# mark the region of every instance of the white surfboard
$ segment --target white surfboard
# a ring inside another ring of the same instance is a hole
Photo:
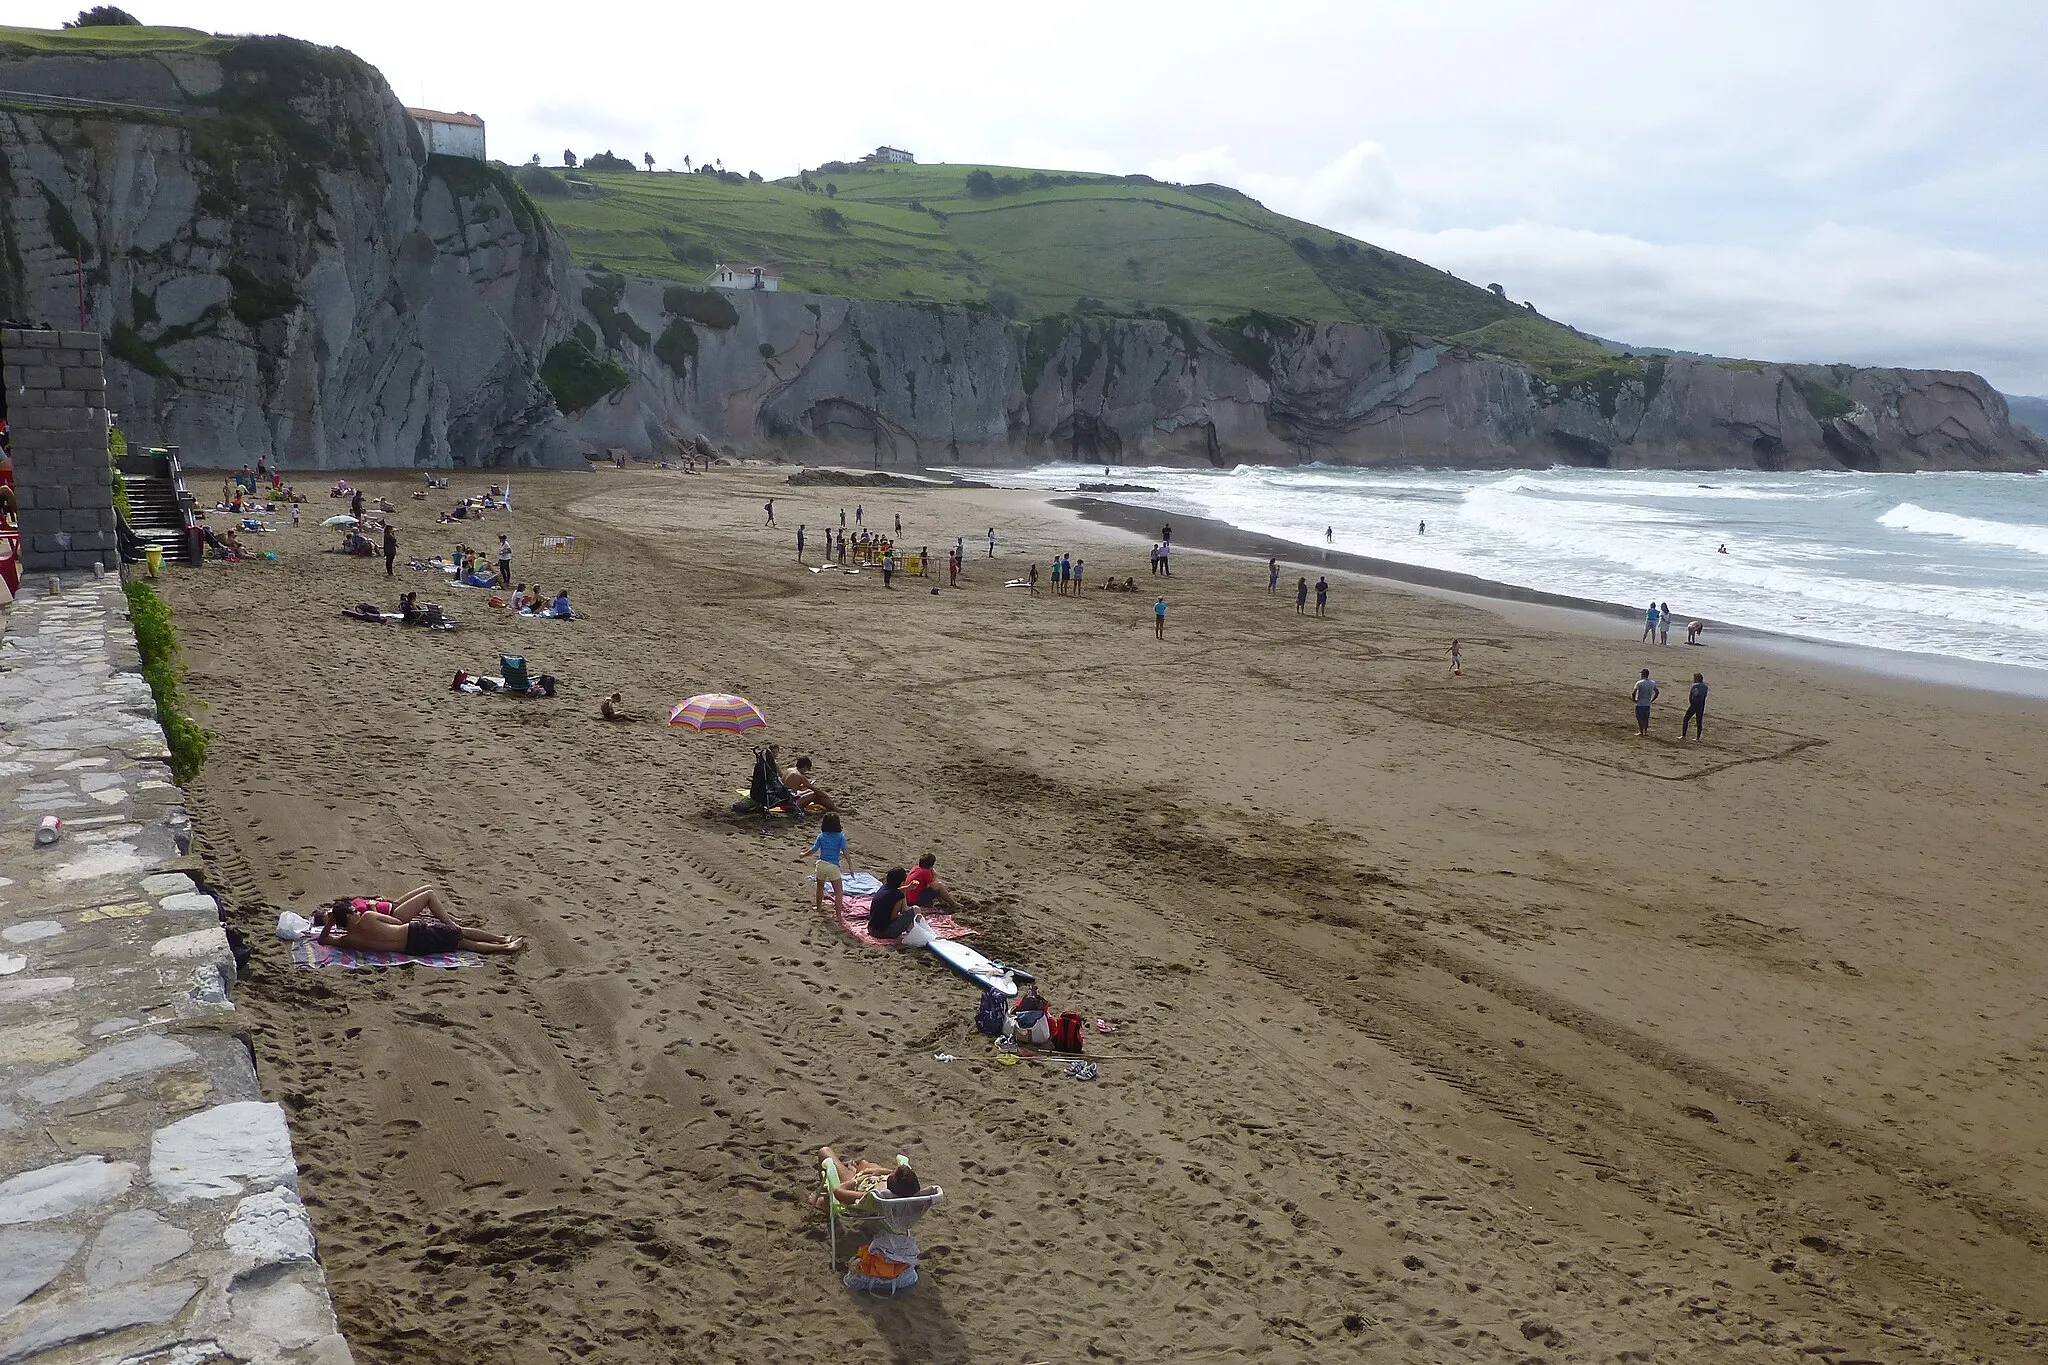
[[[1031,980],[1028,974],[1019,973],[992,960],[977,950],[958,940],[938,939],[927,946],[933,955],[952,969],[983,987],[996,989],[1013,998],[1023,993],[1018,979]]]

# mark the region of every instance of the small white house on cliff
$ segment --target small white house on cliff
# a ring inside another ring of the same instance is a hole
[[[463,157],[481,161],[486,158],[484,121],[477,116],[460,112],[453,113],[419,108],[410,108],[406,111],[414,120],[429,154]]]
[[[716,288],[739,291],[757,291],[775,292],[779,290],[779,276],[776,271],[762,266],[740,267],[718,264],[707,281]]]

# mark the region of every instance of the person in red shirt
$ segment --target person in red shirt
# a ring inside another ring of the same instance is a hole
[[[908,904],[921,909],[935,905],[950,910],[958,910],[958,904],[944,885],[938,880],[935,870],[935,854],[927,853],[921,857],[916,867],[910,871],[904,883],[905,899]]]

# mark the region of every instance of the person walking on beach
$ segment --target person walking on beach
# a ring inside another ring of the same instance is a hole
[[[1076,595],[1080,594],[1083,588],[1085,560],[1076,560],[1071,571],[1072,589]]]
[[[1028,595],[1035,597],[1038,593],[1038,567],[1035,561],[1029,566],[1028,579]]]
[[[1330,544],[1334,544],[1334,526],[1326,526],[1326,543]]]
[[[1326,617],[1329,588],[1326,576],[1319,576],[1315,589],[1316,617],[1321,618]]]
[[[1668,638],[1672,617],[1668,602],[1660,603],[1659,616],[1659,644],[1668,648]]]
[[[1160,543],[1158,564],[1160,573],[1165,576],[1171,576],[1170,560],[1171,546],[1170,534]]]
[[[393,568],[398,546],[395,529],[388,519],[385,523],[382,548],[388,579],[394,576]]]
[[[507,535],[500,533],[497,554],[500,589],[512,587],[512,577],[511,564],[513,555],[512,548]]]
[[[1681,727],[1681,741],[1686,740],[1688,727],[1694,727],[1694,742],[1704,741],[1704,711],[1709,690],[1701,673],[1695,672],[1688,696],[1688,705]]]
[[[801,565],[804,561],[806,529],[805,524],[800,524],[797,530],[796,537],[797,560]]]
[[[881,566],[885,584],[885,588],[893,588],[893,577],[896,570],[896,561],[894,547],[892,545],[883,551],[881,559]]]
[[[996,557],[997,533],[995,527],[989,526],[987,533],[987,542],[988,558]]]
[[[1167,606],[1164,598],[1160,597],[1155,602],[1153,610],[1155,621],[1155,639],[1163,640],[1166,621]]]
[[[1160,555],[1158,543],[1154,543],[1150,552],[1150,571],[1153,576],[1157,576],[1160,571]]]
[[[1305,576],[1298,579],[1295,600],[1296,611],[1297,615],[1305,615],[1309,588]]]
[[[1418,522],[1418,535],[1426,534],[1426,520]]]
[[[814,858],[814,909],[822,913],[824,892],[828,883],[832,889],[835,913],[844,915],[843,872],[852,869],[847,837],[843,831],[841,819],[836,813],[826,813],[821,822],[821,830],[798,860],[806,856]]]
[[[957,549],[949,555],[949,587],[957,588],[958,579],[962,566],[962,556],[960,551]]]
[[[775,524],[774,511],[774,501],[771,497],[764,505],[764,509],[766,513],[766,524],[771,526]]]
[[[855,515],[856,528],[864,526],[864,504],[857,504]]]
[[[300,524],[300,506],[296,501],[292,505],[292,525],[297,528]]]
[[[1658,628],[1660,614],[1658,604],[1653,601],[1648,607],[1646,614],[1646,623],[1642,640],[1654,641]]]
[[[839,528],[843,531],[846,525],[846,514],[845,510],[842,506],[838,511],[838,522]]]
[[[1642,668],[1639,680],[1631,687],[1638,727],[1638,737],[1646,737],[1649,732],[1651,706],[1660,694],[1658,686],[1651,678],[1651,671],[1647,668]]]
[[[1454,638],[1450,643],[1449,655],[1451,676],[1456,677],[1462,676],[1462,656],[1460,639]]]
[[[895,515],[894,522],[896,536],[901,536],[903,528],[900,512]]]
[[[1277,593],[1277,587],[1279,576],[1279,569],[1277,557],[1269,558],[1269,578],[1268,589],[1269,595]]]

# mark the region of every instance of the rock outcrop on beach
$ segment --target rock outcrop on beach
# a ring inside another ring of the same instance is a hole
[[[0,101],[0,315],[106,333],[110,398],[133,439],[184,446],[196,462],[320,468],[578,463],[586,450],[662,458],[688,448],[895,469],[1072,459],[1107,464],[1335,463],[1352,465],[2020,469],[2048,466],[2048,443],[2011,421],[2003,399],[1974,374],[1635,357],[1554,376],[1497,355],[1363,323],[1079,314],[1013,324],[988,308],[785,293],[726,293],[572,267],[564,241],[502,167],[426,154],[412,122],[379,74],[347,53],[285,39],[208,39],[182,50],[62,56],[0,43],[0,89],[92,102],[91,109]]]

